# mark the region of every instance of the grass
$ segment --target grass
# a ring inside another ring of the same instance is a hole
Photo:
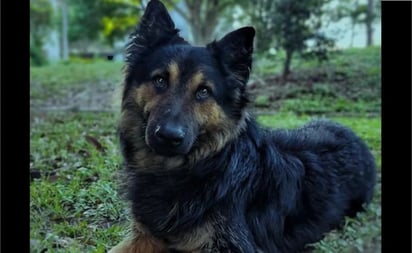
[[[314,59],[304,59],[296,55],[293,59],[291,65],[291,70],[294,71],[305,69],[313,69],[321,67],[339,68],[345,72],[353,73],[360,72],[364,70],[373,70],[368,74],[373,74],[368,77],[380,76],[380,54],[381,48],[377,46],[376,47],[362,48],[353,48],[331,52],[327,61],[319,62]],[[260,76],[271,75],[274,73],[281,73],[286,55],[280,50],[277,54],[254,54],[254,72],[252,75]]]
[[[31,87],[30,92],[30,99],[43,100],[64,96],[68,93],[79,92],[83,90],[88,86],[109,82],[116,84],[120,83],[122,71],[122,64],[117,62],[101,61],[94,61],[81,64],[77,63],[61,63],[44,67],[30,67],[30,83]]]
[[[30,193],[30,224],[31,252],[73,252],[104,252],[121,240],[128,230],[128,213],[127,205],[118,192],[118,182],[116,176],[120,169],[121,161],[118,142],[116,136],[117,112],[103,112],[65,111],[61,112],[39,111],[32,109],[31,114],[30,149],[30,170],[31,174]],[[312,119],[326,115],[333,120],[350,127],[368,144],[376,158],[379,169],[381,164],[380,81],[379,49],[375,48],[363,50],[354,49],[336,53],[331,60],[329,65],[318,67],[317,62],[294,61],[296,69],[305,77],[320,73],[327,77],[309,87],[295,83],[290,83],[283,86],[276,86],[274,90],[265,90],[257,100],[259,108],[264,108],[270,114],[258,116],[259,122],[268,127],[291,128],[300,126]],[[118,86],[121,79],[121,63],[99,61],[81,64],[70,63],[31,68],[31,101],[67,100],[68,94],[98,89],[108,82],[111,87]],[[379,173],[375,197],[365,213],[361,213],[354,219],[346,219],[344,229],[330,232],[323,240],[313,245],[315,253],[344,252],[380,252],[381,232],[381,186]],[[261,64],[260,70],[255,68],[255,72],[261,76],[263,72],[276,71],[275,67],[266,67]],[[337,76],[341,77],[343,72],[345,82],[334,82]],[[274,93],[279,107],[272,107]]]
[[[30,219],[31,227],[30,236],[33,241],[32,252],[39,252],[45,248],[57,252],[103,252],[115,241],[119,241],[125,229],[119,225],[127,218],[124,214],[125,204],[120,199],[117,192],[117,185],[113,178],[121,163],[118,151],[118,146],[115,137],[115,115],[107,113],[58,113],[48,115],[44,118],[38,116],[32,123],[31,140],[30,144],[31,152],[31,161],[30,168],[32,176],[37,177],[31,183],[30,191],[31,197],[30,206],[31,214]]]
[[[282,54],[275,56],[255,56],[256,63],[252,77],[252,93],[255,97],[254,102],[257,106],[262,106],[262,96],[266,98],[264,106],[272,109],[279,109],[285,112],[294,112],[302,114],[331,114],[340,113],[364,115],[369,114],[381,114],[381,82],[380,48],[376,47],[362,49],[350,49],[331,53],[329,60],[320,64],[314,60],[304,60],[297,57],[292,64],[292,72],[286,82],[279,79],[283,58]]]
[[[282,112],[286,112],[293,111],[297,113],[304,114],[323,114],[332,112],[335,113],[345,112],[346,113],[354,113],[361,114],[365,115],[369,113],[378,113],[381,106],[380,101],[371,101],[359,100],[355,103],[349,99],[342,96],[338,97],[324,97],[318,94],[306,94],[308,95],[303,95],[297,98],[288,99],[283,102],[281,110]]]

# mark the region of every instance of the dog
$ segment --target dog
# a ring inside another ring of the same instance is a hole
[[[131,234],[108,252],[115,253],[159,253],[174,252],[293,253],[305,250],[305,245],[318,241],[329,231],[340,226],[346,216],[353,216],[370,202],[373,196],[376,177],[375,160],[365,143],[349,129],[327,120],[312,121],[300,128],[292,130],[271,130],[260,127],[248,110],[247,83],[252,65],[253,42],[255,31],[253,27],[244,27],[229,33],[219,40],[210,43],[204,47],[192,46],[181,37],[166,9],[159,0],[150,0],[144,14],[132,35],[126,49],[122,101],[118,132],[124,163],[123,175],[126,197],[130,204],[132,219]]]

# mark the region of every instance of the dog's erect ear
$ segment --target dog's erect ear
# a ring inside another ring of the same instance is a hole
[[[228,74],[232,74],[235,79],[245,85],[248,80],[252,64],[253,42],[255,31],[254,27],[244,27],[227,34],[221,40],[213,42],[208,45],[207,46],[222,65]]]
[[[152,49],[167,43],[187,43],[179,35],[179,30],[175,28],[175,25],[166,8],[159,0],[150,0],[142,17],[135,30],[131,35],[131,39],[126,48],[126,61],[130,62],[131,59],[148,49]]]

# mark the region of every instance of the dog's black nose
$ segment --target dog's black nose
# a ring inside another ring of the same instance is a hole
[[[156,137],[160,139],[162,142],[175,146],[177,146],[182,143],[183,139],[184,141],[185,133],[183,127],[174,125],[172,124],[166,124],[161,126],[159,125],[156,127],[155,132]]]

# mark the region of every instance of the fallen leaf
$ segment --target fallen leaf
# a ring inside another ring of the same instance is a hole
[[[86,141],[95,146],[97,150],[101,152],[105,152],[106,148],[94,137],[87,135],[85,137]]]

